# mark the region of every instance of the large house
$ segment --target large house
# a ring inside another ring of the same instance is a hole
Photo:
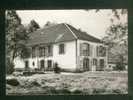
[[[24,60],[16,59],[15,62],[15,67],[18,68],[18,67],[25,68],[35,69],[44,70],[52,70],[55,63],[57,63],[60,68],[65,70],[72,71],[100,71],[104,70],[108,62],[107,55],[107,48],[102,42],[102,41],[84,32],[82,32],[79,30],[78,30],[72,26],[64,23],[59,24],[55,25],[49,27],[38,30],[30,34],[30,39],[28,40],[27,47],[30,49],[31,53],[30,57],[24,59]]]

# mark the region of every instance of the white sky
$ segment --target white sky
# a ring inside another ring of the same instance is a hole
[[[94,10],[87,11],[83,10],[17,10],[17,12],[22,21],[22,24],[26,25],[29,24],[32,19],[34,19],[42,28],[46,23],[48,21],[58,23],[67,23],[75,27],[75,28],[79,28],[83,31],[87,32],[89,34],[99,38],[103,37],[107,28],[111,23],[110,19],[112,16],[111,10],[99,10],[101,11],[96,13]],[[123,17],[122,20],[124,22],[128,21],[127,20],[127,17]]]

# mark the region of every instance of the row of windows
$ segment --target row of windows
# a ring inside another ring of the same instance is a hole
[[[83,56],[91,56],[93,51],[94,51],[93,45],[91,45],[87,43],[82,43],[80,47],[80,55]],[[106,47],[102,46],[97,46],[96,49],[96,55],[100,57],[105,57],[106,55]]]
[[[40,62],[40,69],[42,69],[46,67],[45,65],[46,61],[42,60]],[[52,68],[52,60],[47,60],[47,68]],[[29,69],[29,61],[25,61],[25,68],[28,69]],[[32,65],[33,66],[35,66],[35,62],[33,60]]]
[[[48,45],[50,46],[45,47],[47,46],[43,47],[39,47],[39,57],[50,56],[54,55],[53,54],[53,49],[52,45]],[[63,44],[59,44],[59,54],[64,54],[65,52],[65,45]],[[35,47],[32,47],[32,57],[36,57],[38,53],[38,52]]]
[[[52,50],[52,46],[50,45],[46,47],[39,47],[39,57],[48,56],[52,56],[53,51]],[[38,53],[38,52],[34,46],[32,49],[32,57],[36,57]]]
[[[104,59],[100,59],[99,61],[96,59],[91,60],[88,58],[84,58],[83,61],[83,66],[84,70],[90,70],[89,67],[90,69],[89,65],[90,67],[90,63],[95,66],[96,66],[96,70],[102,70],[103,70],[105,63]],[[99,67],[98,65],[99,62]],[[92,61],[92,62],[91,63],[91,61]],[[98,69],[98,68],[99,68],[100,69]]]

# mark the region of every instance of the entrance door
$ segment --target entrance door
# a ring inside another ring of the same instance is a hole
[[[25,61],[25,70],[29,70],[29,62],[27,61]]]
[[[48,60],[47,64],[48,62],[48,70],[51,70],[52,68],[52,60]]]
[[[92,71],[96,71],[97,69],[97,59],[95,58],[94,57],[93,62]]]
[[[84,58],[83,61],[83,68],[85,71],[89,70],[89,59],[88,58]]]
[[[45,66],[45,64],[44,60],[41,60],[40,63],[40,69],[43,70],[44,70]]]
[[[100,59],[100,63],[99,61],[100,65],[100,71],[103,71],[104,69],[104,59]]]

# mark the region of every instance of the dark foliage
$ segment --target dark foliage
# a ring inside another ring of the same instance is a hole
[[[28,33],[31,33],[35,31],[40,28],[39,24],[34,20],[31,20],[29,26],[28,27],[28,31],[27,29]]]
[[[125,70],[125,67],[123,63],[119,62],[116,64],[116,67],[114,67],[114,70],[116,70],[120,71]]]
[[[8,79],[7,78],[6,83],[13,86],[18,86],[20,84],[18,80],[16,79]]]
[[[8,57],[6,60],[6,74],[12,74],[14,71],[14,64],[11,62],[10,61]]]
[[[54,72],[56,73],[60,73],[61,72],[61,68],[59,67],[57,63],[55,63],[54,66]]]

